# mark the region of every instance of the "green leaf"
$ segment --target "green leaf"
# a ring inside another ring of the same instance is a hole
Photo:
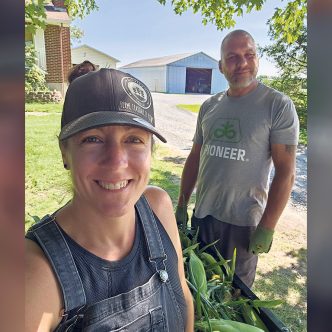
[[[284,303],[284,301],[282,300],[252,300],[250,301],[253,307],[257,309],[262,308],[275,308],[275,307],[280,305]]]

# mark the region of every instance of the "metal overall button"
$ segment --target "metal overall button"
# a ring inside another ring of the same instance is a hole
[[[158,273],[159,271],[159,276],[161,281],[164,282],[166,282],[168,279],[168,274],[166,270],[159,270]]]

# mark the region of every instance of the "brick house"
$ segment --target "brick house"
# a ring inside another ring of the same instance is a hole
[[[68,14],[63,0],[52,0],[51,2],[45,5],[46,15],[46,30],[38,29],[33,36],[26,33],[25,40],[27,42],[32,42],[35,47],[37,55],[39,67],[46,71],[46,80],[47,84],[50,89],[60,91],[63,97],[67,89],[67,74],[71,67],[70,25],[71,19]]]

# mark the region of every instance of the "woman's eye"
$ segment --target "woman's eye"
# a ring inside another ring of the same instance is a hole
[[[143,140],[138,137],[134,136],[130,136],[132,137],[128,137],[126,141],[129,143],[140,144],[140,143],[144,143]]]
[[[98,143],[102,141],[97,137],[93,136],[87,136],[89,137],[85,137],[82,141],[82,143]]]

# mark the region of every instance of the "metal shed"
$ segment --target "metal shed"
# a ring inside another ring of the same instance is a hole
[[[219,72],[218,61],[203,52],[197,53],[188,53],[168,56],[157,58],[142,60],[120,67],[120,70],[131,74],[139,79],[147,85],[150,91],[157,92],[176,93],[183,94],[187,93],[214,94],[224,90],[229,86],[223,74]]]

